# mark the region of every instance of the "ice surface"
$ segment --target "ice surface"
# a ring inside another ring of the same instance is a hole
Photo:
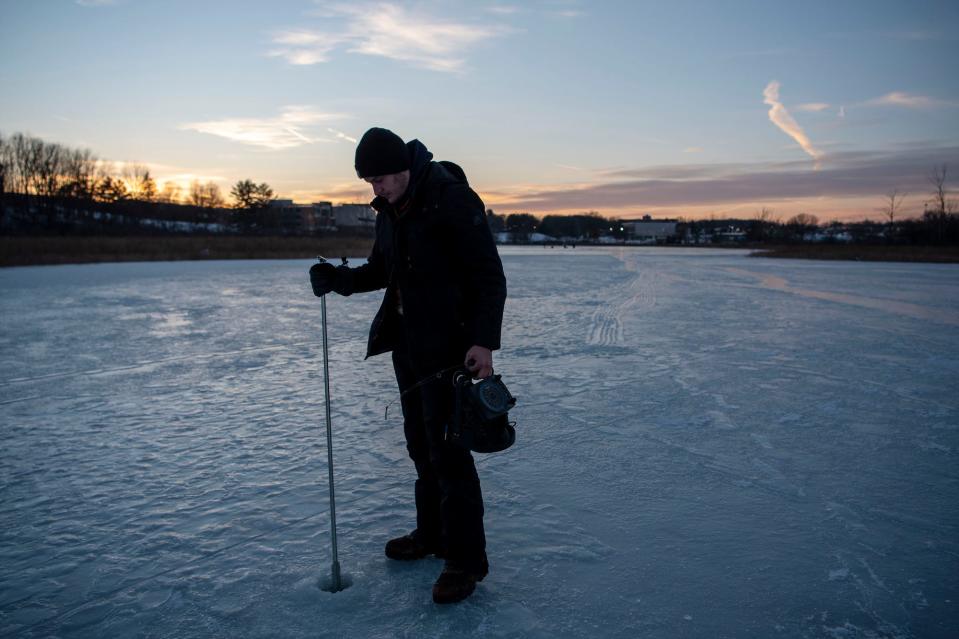
[[[502,454],[477,457],[486,500],[491,574],[465,604],[439,608],[430,601],[430,587],[442,565],[437,559],[399,565],[382,557],[384,540],[412,528],[412,465],[406,457],[398,409],[384,422],[383,407],[397,396],[388,357],[362,361],[367,329],[380,294],[329,299],[335,464],[340,563],[352,586],[336,595],[320,590],[330,567],[319,301],[310,294],[304,261],[160,263],[0,269],[0,421],[0,636],[335,637],[955,637],[959,632],[959,266],[748,259],[743,252],[705,250],[504,248],[509,287],[503,350],[494,361],[518,400],[518,444]]]

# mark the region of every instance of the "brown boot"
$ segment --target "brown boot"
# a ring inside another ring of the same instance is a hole
[[[448,563],[432,588],[432,595],[435,603],[442,604],[455,603],[465,599],[474,592],[476,583],[484,579],[486,572],[478,573],[451,567]]]
[[[392,539],[386,543],[385,553],[388,558],[396,560],[417,560],[435,553],[439,558],[443,555],[437,544],[432,544],[426,543],[421,540],[415,533]]]

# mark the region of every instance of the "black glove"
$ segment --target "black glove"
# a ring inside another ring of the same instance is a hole
[[[334,290],[337,278],[337,272],[336,267],[329,263],[317,263],[312,266],[309,272],[311,284],[315,295],[321,297]]]

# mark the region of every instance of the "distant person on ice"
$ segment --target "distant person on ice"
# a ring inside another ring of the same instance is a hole
[[[432,162],[432,155],[418,139],[407,143],[387,128],[370,128],[356,148],[355,166],[358,176],[370,184],[375,198],[370,204],[377,212],[375,242],[367,263],[356,268],[320,263],[310,269],[311,284],[317,297],[332,291],[344,295],[386,288],[381,307],[372,321],[366,357],[390,351],[400,392],[407,447],[418,477],[415,483],[416,530],[387,542],[385,552],[388,558],[413,561],[432,554],[445,560],[445,567],[432,588],[434,602],[451,603],[467,598],[488,572],[483,521],[484,508],[478,475],[470,451],[444,438],[454,407],[453,369],[463,365],[478,379],[492,375],[492,351],[499,348],[506,284],[502,265],[486,220],[485,207],[456,164]],[[438,371],[445,371],[441,379],[434,378]]]

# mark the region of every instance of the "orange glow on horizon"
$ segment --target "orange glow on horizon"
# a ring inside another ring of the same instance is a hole
[[[594,211],[607,218],[636,219],[648,215],[655,219],[681,219],[692,220],[723,219],[740,219],[747,220],[756,218],[763,208],[771,211],[771,219],[782,221],[801,213],[816,215],[820,223],[843,221],[884,220],[884,215],[881,210],[883,203],[881,197],[869,198],[809,198],[777,201],[724,203],[714,205],[629,207],[606,207],[539,210],[512,206],[510,202],[487,198],[481,191],[480,195],[487,207],[502,215],[513,213],[530,213],[540,218],[549,215],[573,215]],[[922,205],[912,201],[897,216],[898,220],[922,216]]]

